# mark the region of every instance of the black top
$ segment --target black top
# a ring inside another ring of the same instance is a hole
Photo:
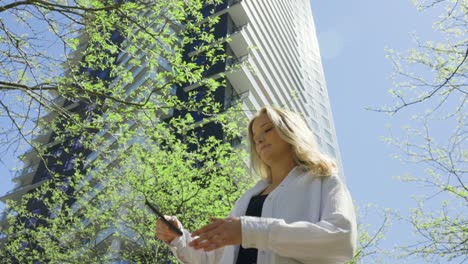
[[[262,209],[265,200],[268,195],[269,194],[264,194],[266,195],[261,195],[253,196],[250,201],[245,215],[248,216],[252,216],[261,217]],[[240,246],[237,260],[236,264],[255,264],[257,261],[257,256],[258,250],[255,248],[250,248],[246,249],[241,246]]]

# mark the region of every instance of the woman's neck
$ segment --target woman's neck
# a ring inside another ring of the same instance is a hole
[[[269,166],[270,168],[272,185],[276,187],[276,186],[280,184],[283,180],[289,173],[297,164],[296,163],[293,159],[285,159],[274,163]]]

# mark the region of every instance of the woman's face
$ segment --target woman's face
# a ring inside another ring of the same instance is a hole
[[[269,166],[274,163],[282,159],[292,157],[293,153],[291,145],[282,139],[278,134],[273,124],[265,112],[260,115],[253,121],[252,128],[252,137],[254,141],[256,151],[260,158]]]

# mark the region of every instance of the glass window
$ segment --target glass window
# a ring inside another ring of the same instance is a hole
[[[335,149],[331,145],[327,143],[328,152],[331,156],[336,157],[336,154]]]
[[[326,117],[322,115],[321,118],[322,116],[322,123],[328,128],[330,128],[330,123],[327,117]]]
[[[329,142],[333,142],[332,134],[331,134],[329,130],[325,129],[324,128],[324,133],[326,137]]]
[[[313,119],[311,119],[312,128],[316,131],[319,131],[319,126],[317,122]]]
[[[322,146],[322,142],[321,138],[318,134],[314,133],[315,138],[318,145],[321,146]]]
[[[322,109],[323,113],[328,114],[327,107],[322,103],[320,103],[320,105]]]

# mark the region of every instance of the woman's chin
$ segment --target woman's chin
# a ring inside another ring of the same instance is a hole
[[[274,160],[271,154],[270,153],[262,152],[262,154],[260,156],[261,160],[265,163],[270,166],[270,164],[274,162]]]

